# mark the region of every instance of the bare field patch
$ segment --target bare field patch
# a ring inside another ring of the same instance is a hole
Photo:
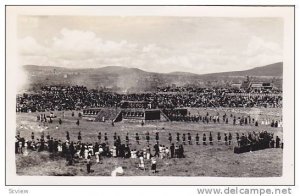
[[[73,176],[93,175],[96,176],[109,176],[111,171],[120,166],[123,167],[125,176],[149,176],[153,175],[160,176],[208,176],[231,177],[273,177],[282,175],[282,149],[269,149],[241,154],[233,154],[233,148],[236,144],[235,133],[245,133],[265,130],[272,132],[282,138],[282,128],[272,128],[268,126],[259,125],[258,127],[251,125],[242,126],[238,125],[226,124],[222,122],[214,124],[213,122],[207,124],[192,122],[146,122],[144,126],[137,122],[125,122],[116,123],[113,127],[110,122],[89,122],[84,120],[80,120],[80,126],[75,125],[78,118],[77,111],[73,118],[70,112],[65,112],[65,118],[61,116],[62,112],[56,112],[57,118],[53,120],[53,124],[48,124],[48,130],[41,123],[36,121],[36,117],[37,113],[17,113],[17,130],[25,139],[29,139],[32,131],[38,138],[44,131],[45,135],[49,133],[51,137],[65,141],[66,131],[70,132],[70,137],[72,141],[77,141],[77,135],[80,130],[83,142],[93,143],[98,141],[97,136],[99,131],[103,135],[107,132],[109,145],[113,145],[113,134],[116,132],[124,142],[125,136],[129,132],[130,146],[131,149],[142,149],[146,146],[145,137],[146,132],[150,132],[150,146],[153,154],[153,146],[155,142],[155,132],[160,132],[160,143],[169,147],[168,134],[172,133],[174,143],[176,138],[176,133],[191,133],[193,142],[193,145],[184,145],[184,149],[186,158],[162,159],[158,159],[157,163],[158,173],[152,174],[150,170],[151,165],[150,160],[145,160],[146,169],[145,171],[138,169],[138,159],[107,158],[103,157],[102,164],[96,163],[94,158],[92,158],[92,170],[95,171],[87,175],[85,161],[81,160],[73,166],[67,166],[65,159],[59,156],[51,155],[47,152],[30,152],[28,156],[16,155],[16,160],[17,174],[22,175]],[[231,146],[216,142],[216,135],[220,131],[223,141],[224,133],[232,132],[234,141]],[[208,136],[209,132],[213,132],[214,144],[202,145],[202,135],[204,132]],[[141,144],[137,145],[134,138],[135,133],[139,133],[141,140]],[[195,145],[195,136],[198,132],[201,140],[200,145]],[[58,123],[58,118],[62,118],[63,123],[57,129]]]

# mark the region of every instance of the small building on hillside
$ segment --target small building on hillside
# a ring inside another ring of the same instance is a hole
[[[242,85],[242,83],[232,83],[231,86],[233,88],[240,89]]]
[[[253,91],[257,90],[259,91],[262,90],[272,90],[273,88],[273,87],[272,83],[264,82],[251,82],[250,87],[249,86],[250,90],[255,90]]]
[[[235,82],[237,83],[232,83],[231,86],[233,88],[242,89],[248,91],[255,91],[268,90],[272,90],[274,87],[272,82],[267,82],[255,81],[248,76],[247,75],[247,79],[241,83]]]
[[[264,82],[263,84],[263,88],[265,89],[269,89],[272,90],[274,88],[273,83],[268,83]]]

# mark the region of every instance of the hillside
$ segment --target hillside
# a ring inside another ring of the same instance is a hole
[[[209,74],[204,74],[207,76],[224,76],[222,77],[229,76],[267,76],[282,77],[283,73],[283,63],[281,62],[277,62],[279,63],[276,63],[260,67],[257,67],[252,69],[241,71],[225,72]]]
[[[114,91],[122,92],[126,92],[130,91],[139,92],[151,91],[155,90],[157,86],[169,86],[173,84],[180,86],[189,85],[193,86],[193,85],[206,87],[211,86],[222,86],[227,85],[232,82],[239,82],[245,79],[246,76],[252,76],[257,78],[262,81],[267,81],[276,79],[275,83],[280,87],[282,82],[282,76],[283,62],[272,64],[243,71],[239,71],[205,74],[201,75],[187,72],[174,72],[165,74],[161,73],[148,72],[135,68],[131,68],[112,66],[97,68],[73,69],[58,67],[44,66],[30,65],[26,65],[23,67],[28,76],[28,79],[31,87],[38,87],[44,85],[55,85],[59,84],[66,85],[83,85],[89,88],[94,88],[98,89],[105,88],[109,88]]]

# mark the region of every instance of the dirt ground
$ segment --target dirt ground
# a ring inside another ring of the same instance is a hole
[[[176,133],[191,133],[194,141],[192,145],[185,145],[184,148],[186,158],[162,159],[158,159],[157,164],[158,173],[153,174],[149,171],[151,164],[149,159],[145,161],[146,167],[145,171],[138,169],[138,159],[104,158],[101,164],[95,162],[94,156],[92,159],[92,170],[95,171],[87,175],[85,163],[83,160],[72,166],[66,166],[66,160],[58,156],[52,155],[47,152],[30,152],[28,156],[16,155],[17,175],[45,175],[49,176],[58,175],[84,175],[109,176],[112,170],[119,166],[123,167],[125,176],[149,176],[153,175],[164,176],[208,176],[231,177],[273,177],[282,175],[282,149],[269,149],[240,154],[234,154],[233,149],[236,144],[235,133],[245,133],[264,130],[272,132],[282,138],[282,128],[274,128],[259,124],[259,126],[249,125],[244,126],[236,125],[234,127],[229,119],[229,124],[223,123],[221,118],[220,123],[215,123],[204,124],[201,122],[147,122],[142,127],[140,122],[119,122],[112,126],[110,122],[89,122],[78,118],[78,113],[76,111],[74,117],[71,116],[71,112],[65,112],[65,118],[62,117],[62,112],[54,112],[57,117],[49,124],[47,130],[41,123],[36,120],[37,113],[21,113],[17,114],[17,132],[26,139],[30,139],[31,132],[35,132],[36,137],[39,137],[44,131],[45,135],[49,133],[51,137],[65,141],[66,131],[69,131],[71,140],[77,141],[78,132],[81,131],[82,139],[83,142],[93,143],[97,141],[98,132],[102,132],[102,136],[107,133],[109,140],[109,144],[113,145],[113,134],[116,132],[124,142],[127,131],[130,138],[130,149],[142,149],[147,145],[145,141],[145,133],[149,131],[151,140],[150,145],[153,154],[153,146],[155,142],[155,132],[160,132],[160,144],[170,146],[167,135],[171,132],[175,143]],[[222,116],[222,111],[226,111],[227,116],[231,114],[238,116],[249,114],[259,120],[267,118],[280,119],[281,109],[243,110],[235,110],[225,109],[217,111],[213,109],[191,109],[191,113],[205,114],[208,112],[213,115],[218,112]],[[195,145],[195,136],[198,132],[201,140],[203,132],[208,136],[210,131],[216,141],[217,132],[220,132],[223,140],[224,133],[232,133],[234,142],[231,146],[214,141],[213,145]],[[140,146],[135,143],[135,133],[139,133],[142,140]],[[56,129],[58,125],[58,118],[62,118],[63,123]],[[80,119],[80,126],[76,125],[77,118]]]

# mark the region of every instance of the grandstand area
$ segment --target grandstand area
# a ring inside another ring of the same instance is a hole
[[[244,94],[229,100],[226,94],[237,90],[225,89],[195,89],[196,94],[182,93],[161,94],[157,93],[135,94],[120,94],[105,92],[99,92],[82,87],[54,86],[56,87],[45,87],[37,94],[22,94],[17,97],[17,135],[26,141],[30,141],[33,133],[35,138],[42,138],[46,135],[56,140],[62,146],[70,142],[78,147],[78,142],[90,147],[103,143],[107,147],[109,154],[103,155],[101,161],[97,162],[95,153],[91,157],[93,172],[86,173],[86,158],[74,159],[69,166],[69,159],[67,154],[49,152],[49,147],[47,143],[44,150],[39,150],[40,141],[36,142],[37,150],[28,150],[26,157],[18,153],[16,155],[17,175],[110,175],[111,171],[120,166],[124,169],[124,176],[202,176],[245,177],[259,177],[264,176],[273,177],[282,175],[282,159],[283,133],[281,95],[275,92],[252,96]],[[158,141],[162,148],[170,149],[171,143],[184,148],[184,158],[172,158],[164,152],[163,158],[157,157],[157,173],[151,173],[151,160],[145,157],[144,164],[144,169],[140,169],[140,162],[138,158],[114,156],[114,149],[117,135],[120,139],[120,142],[125,144],[131,152],[150,152],[152,157],[155,152],[155,145]],[[260,134],[265,132],[281,139],[279,148],[275,147],[238,154],[234,153],[234,148],[240,145],[238,137]],[[189,138],[183,139],[184,135],[191,135],[191,143],[188,142]],[[228,135],[232,136],[229,143],[225,139]],[[212,135],[212,143],[208,141],[208,135]],[[136,134],[139,134],[139,145],[136,141]],[[176,135],[180,135],[180,142],[176,141]],[[198,144],[196,140],[198,134],[200,138]],[[205,144],[203,140],[205,134],[207,138]],[[99,133],[103,135],[99,141]],[[155,137],[159,133],[159,140]],[[218,142],[218,135],[222,136]],[[170,143],[170,134],[173,138]],[[32,160],[38,161],[32,164]]]

